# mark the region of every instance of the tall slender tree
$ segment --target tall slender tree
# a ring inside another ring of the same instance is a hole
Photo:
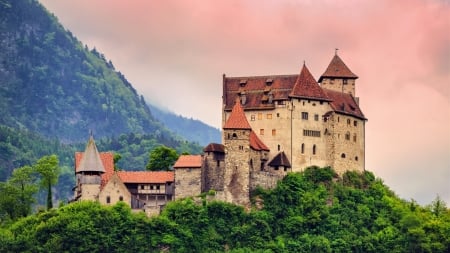
[[[52,198],[52,185],[56,185],[60,172],[58,156],[54,155],[46,156],[39,159],[34,166],[36,170],[41,176],[41,186],[47,189],[47,209],[51,209],[53,207]]]

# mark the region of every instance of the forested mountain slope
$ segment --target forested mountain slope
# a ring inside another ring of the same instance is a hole
[[[169,111],[164,110],[157,107],[149,104],[150,109],[154,117],[156,118],[169,128],[172,131],[180,136],[182,136],[190,141],[199,143],[201,146],[205,146],[211,143],[221,143],[221,133],[219,129],[210,126],[200,121],[191,118],[187,118]]]
[[[149,133],[157,130],[169,132],[153,118],[142,96],[138,95],[136,91],[120,72],[115,70],[113,64],[94,48],[90,50],[59,24],[56,17],[46,11],[42,5],[33,0],[0,0],[0,124],[36,132],[52,138],[56,137],[65,142],[85,141],[91,129],[98,138],[104,136],[116,136],[123,133]]]

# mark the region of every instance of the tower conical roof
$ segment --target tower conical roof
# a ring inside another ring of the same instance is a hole
[[[307,98],[323,100],[329,100],[324,92],[317,82],[308,69],[305,64],[304,64],[292,90],[289,96],[292,97],[303,98]]]
[[[85,151],[82,156],[80,163],[77,169],[77,172],[100,172],[104,173],[105,171],[100,155],[95,144],[95,142],[92,135],[91,135],[87,145]]]
[[[321,82],[323,78],[345,78],[356,79],[359,77],[353,73],[336,53],[332,59],[328,67],[324,73],[322,75],[319,80],[319,82]]]
[[[246,117],[243,109],[240,103],[239,99],[236,99],[235,105],[234,105],[232,110],[230,116],[223,127],[223,129],[242,129],[251,130],[251,127]]]

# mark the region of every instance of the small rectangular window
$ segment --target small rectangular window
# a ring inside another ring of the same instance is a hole
[[[272,129],[272,136],[276,136],[276,129]]]
[[[251,121],[255,121],[255,117],[256,118],[254,114],[252,114],[251,117]]]
[[[267,119],[272,119],[272,114],[267,114]]]
[[[262,113],[258,113],[258,120],[262,120]]]
[[[308,112],[302,112],[301,114],[301,118],[304,120],[308,120]]]
[[[260,135],[264,135],[264,129],[260,129]]]
[[[319,121],[319,115],[317,114],[314,115],[314,120],[317,121]]]

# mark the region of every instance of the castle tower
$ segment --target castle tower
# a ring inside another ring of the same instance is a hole
[[[105,170],[94,140],[92,134],[89,139],[88,143],[79,163],[80,164],[75,164],[76,168],[76,182],[75,199],[86,200],[97,200],[100,192],[101,184],[101,177]]]
[[[358,77],[351,71],[337,54],[337,50],[335,54],[326,70],[319,79],[318,82],[320,83],[322,88],[324,88],[344,93],[350,94],[355,98],[355,82]]]
[[[251,150],[250,143],[251,127],[245,116],[244,111],[240,103],[239,99],[237,99],[230,115],[223,128],[223,135],[225,151],[224,184],[225,201],[245,206],[249,204],[249,198],[250,184],[249,180],[250,174],[250,167],[249,163]]]

